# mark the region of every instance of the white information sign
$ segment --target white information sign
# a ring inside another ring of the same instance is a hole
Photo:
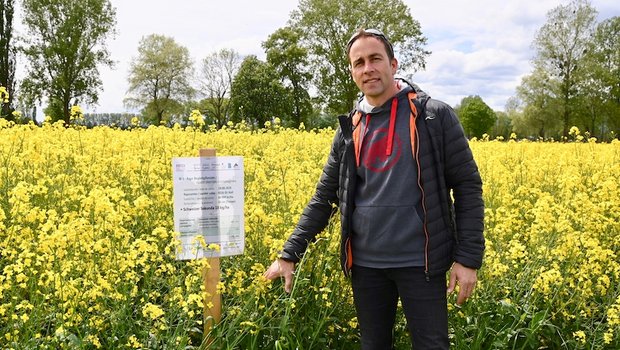
[[[206,157],[176,158],[172,159],[173,181],[174,223],[175,231],[179,233],[181,248],[177,253],[177,259],[186,260],[207,257],[217,257],[243,254],[244,248],[244,181],[243,158],[238,156],[227,156],[225,157]],[[220,250],[208,247],[213,244],[218,245]]]

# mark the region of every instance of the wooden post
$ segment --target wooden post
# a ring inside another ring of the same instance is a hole
[[[220,260],[219,256],[214,258],[206,258],[210,268],[204,268],[202,272],[205,290],[204,305],[204,335],[207,337],[213,326],[221,320],[221,296],[217,290],[218,283],[220,282]],[[199,149],[199,157],[216,157],[216,149]],[[212,341],[210,336],[206,343],[210,345]],[[211,303],[213,307],[208,307]]]

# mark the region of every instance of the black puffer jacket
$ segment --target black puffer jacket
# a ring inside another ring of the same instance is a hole
[[[416,129],[418,163],[421,170],[421,183],[425,210],[423,216],[428,234],[426,253],[426,270],[427,276],[446,272],[454,261],[471,268],[480,269],[484,251],[483,223],[484,207],[482,196],[482,181],[461,125],[455,113],[447,104],[430,98],[415,85],[411,84],[418,97],[412,100],[417,110]],[[334,138],[328,160],[325,165],[314,195],[304,210],[298,223],[283,248],[282,258],[295,262],[299,261],[310,241],[326,227],[331,216],[336,212],[335,207],[339,205],[341,220],[341,264],[344,272],[348,276],[351,256],[347,254],[351,232],[356,182],[356,170],[354,148],[352,136],[352,115],[339,117],[340,125]]]

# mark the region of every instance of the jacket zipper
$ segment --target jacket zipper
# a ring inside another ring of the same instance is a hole
[[[421,195],[421,201],[423,212],[423,229],[425,237],[424,254],[424,267],[425,279],[428,283],[430,279],[428,257],[428,247],[430,239],[427,227],[427,214],[425,194],[421,181],[421,168],[419,160],[419,150],[420,146],[419,141],[419,135],[418,130],[415,126],[417,119],[417,109],[413,102],[413,98],[415,98],[415,94],[410,93],[408,98],[413,121],[411,127],[414,128],[414,138],[413,145],[415,150],[414,153],[414,157],[416,162],[417,172],[417,182]]]
[[[425,277],[427,282],[431,281],[430,280],[428,264],[428,255],[429,235],[427,227],[427,212],[425,198],[425,194],[424,189],[421,183],[421,171],[419,159],[419,140],[417,128],[416,129],[416,157],[415,155],[418,175],[417,179],[419,190],[420,188],[422,198],[421,199],[423,211],[424,218],[423,219],[423,229],[425,236],[424,256],[425,262]]]

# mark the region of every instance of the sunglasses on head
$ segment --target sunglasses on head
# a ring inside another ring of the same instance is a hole
[[[388,50],[388,54],[392,57],[394,56],[394,52],[392,44],[382,32],[376,29],[362,29],[351,36],[347,43],[347,54],[349,53],[352,45],[359,37],[364,36],[373,36],[377,38],[383,42],[386,46]]]

